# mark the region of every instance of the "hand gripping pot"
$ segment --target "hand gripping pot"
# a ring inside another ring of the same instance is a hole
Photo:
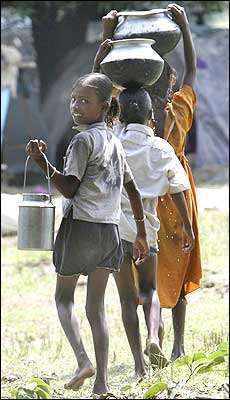
[[[26,175],[27,166],[30,156],[28,156],[25,165],[23,193],[23,199],[19,207],[18,230],[18,242],[17,247],[21,250],[46,250],[51,251],[53,250],[54,236],[55,210],[55,206],[52,204],[50,190],[50,180],[48,162],[46,157],[48,185],[48,194],[25,193]]]

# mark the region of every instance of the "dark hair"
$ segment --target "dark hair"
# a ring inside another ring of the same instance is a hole
[[[91,73],[83,76],[76,80],[72,87],[72,91],[78,86],[88,86],[94,88],[97,94],[99,101],[103,102],[107,100],[110,104],[110,107],[105,117],[105,121],[108,126],[113,126],[113,121],[119,114],[119,106],[117,100],[112,96],[113,84],[111,80],[105,75],[100,73]]]
[[[148,116],[148,115],[152,109],[152,105],[150,96],[146,90],[142,87],[133,87],[125,89],[120,93],[119,97],[120,109],[121,109],[120,114],[120,121],[127,123],[137,123],[144,124]]]
[[[155,94],[163,99],[165,98],[167,94],[169,89],[171,89],[174,85],[176,81],[176,75],[177,77],[176,70],[172,67],[168,63],[165,59],[164,62],[164,67],[162,73],[160,77],[153,85],[146,87],[146,89],[152,98]],[[171,99],[167,99],[168,102]]]
[[[113,127],[114,122],[117,118],[118,119],[120,112],[120,107],[118,101],[115,97],[112,97],[109,110],[108,111],[106,115],[105,120],[106,124],[110,127]]]

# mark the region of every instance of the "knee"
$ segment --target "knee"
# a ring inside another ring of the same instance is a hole
[[[102,319],[104,315],[104,307],[97,304],[87,303],[85,309],[87,318],[90,323],[95,322],[93,321],[98,321]]]
[[[73,306],[73,299],[69,298],[69,297],[64,295],[63,293],[57,292],[55,294],[55,300],[56,306],[58,310],[61,308],[69,308],[72,304]]]
[[[120,299],[121,304],[122,316],[123,319],[131,318],[135,315],[137,311],[138,301],[138,297],[136,296],[137,297],[127,298],[125,297]]]
[[[157,292],[155,288],[152,286],[140,287],[140,294],[143,303],[153,303],[158,300],[156,297],[157,296]]]

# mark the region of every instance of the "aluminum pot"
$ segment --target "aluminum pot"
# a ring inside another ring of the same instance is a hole
[[[30,157],[28,155],[25,165],[24,183],[23,192],[23,199],[19,207],[18,230],[18,242],[17,247],[21,250],[44,250],[53,251],[54,237],[55,211],[55,207],[52,203],[50,191],[50,181],[48,163],[47,164],[48,194],[43,194],[25,193],[26,177],[26,172],[28,161]]]
[[[137,38],[147,38],[155,40],[155,44],[153,44],[154,50],[162,56],[173,50],[179,42],[181,35],[180,27],[172,20],[171,13],[166,9],[154,9],[147,11],[124,11],[118,13],[118,24],[114,32],[113,37],[114,40]]]
[[[155,42],[151,39],[135,38],[133,39],[126,39],[114,41],[111,42],[112,48],[100,65],[102,72],[110,78],[115,86],[123,88],[138,86],[151,85],[158,80],[163,70],[164,61],[151,46]]]

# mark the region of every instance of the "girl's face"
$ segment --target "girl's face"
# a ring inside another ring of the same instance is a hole
[[[78,86],[73,89],[71,96],[70,107],[70,112],[74,122],[77,125],[89,125],[98,122],[102,122],[105,114],[108,108],[108,102],[102,102],[100,101],[94,88],[87,86]]]

